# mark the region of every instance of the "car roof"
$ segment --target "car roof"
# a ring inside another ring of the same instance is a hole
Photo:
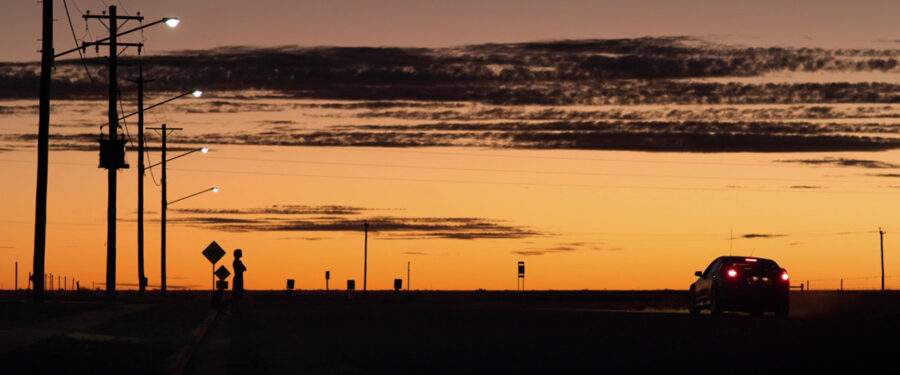
[[[777,262],[773,260],[765,258],[754,257],[740,256],[721,256],[714,261],[729,262],[738,262],[745,263],[748,258],[756,259],[762,263],[766,263],[770,262],[777,266]]]

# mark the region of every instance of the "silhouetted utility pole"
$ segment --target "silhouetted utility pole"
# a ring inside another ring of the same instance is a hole
[[[881,228],[879,228],[880,242],[881,264],[881,290],[884,291],[885,289],[885,285],[884,266],[883,245],[883,237],[885,233]]]
[[[410,288],[410,264],[412,263],[408,261],[407,279],[407,292],[409,292]]]
[[[139,64],[139,76],[137,80],[133,81],[137,83],[138,89],[138,174],[138,216],[137,220],[138,230],[138,273],[139,295],[143,296],[147,285],[144,269],[144,194],[144,176],[145,172],[144,161],[144,111],[143,101],[144,93],[144,82],[150,82],[143,79],[142,64]]]
[[[15,262],[15,275],[14,290],[18,291],[17,281],[18,283],[18,262]]]
[[[106,294],[109,298],[115,297],[116,291],[116,226],[117,170],[128,168],[124,161],[125,153],[125,139],[118,139],[119,119],[117,108],[118,87],[117,82],[117,59],[119,46],[143,48],[141,43],[118,43],[118,21],[123,20],[131,20],[144,21],[142,16],[118,16],[116,6],[110,6],[108,15],[84,15],[85,19],[109,20],[105,26],[109,29],[109,37],[107,41],[101,41],[81,44],[83,47],[91,46],[109,45],[108,69],[109,73],[108,114],[109,140],[100,139],[101,157],[101,167],[108,170],[107,255]]]
[[[367,239],[368,225],[367,221],[364,221],[365,242],[364,243],[364,285],[363,292],[365,293],[367,289],[366,290],[367,274]]]
[[[44,0],[43,4],[42,29],[42,48],[40,88],[37,169],[34,245],[32,280],[33,289],[32,296],[34,302],[41,303],[44,299],[45,290],[44,285],[46,232],[47,204],[48,166],[49,143],[50,87],[54,53],[53,46],[53,0]]]
[[[162,169],[161,180],[161,187],[162,191],[161,198],[161,267],[160,290],[162,293],[166,293],[166,230],[167,196],[167,158],[166,154],[167,148],[167,136],[170,131],[181,130],[183,128],[168,128],[166,124],[162,124],[161,128],[150,128],[158,131],[161,137],[161,165]]]

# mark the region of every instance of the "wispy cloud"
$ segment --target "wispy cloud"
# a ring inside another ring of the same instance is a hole
[[[515,250],[510,252],[514,254],[526,256],[535,256],[556,253],[564,253],[582,251],[621,251],[623,248],[615,247],[609,247],[605,246],[601,243],[583,242],[568,242],[566,243],[558,243],[553,246],[541,247],[529,247],[523,250]]]
[[[780,237],[784,237],[787,235],[785,234],[773,234],[753,233],[747,233],[749,234],[745,234],[741,235],[741,238],[748,239],[763,239]]]
[[[545,234],[530,228],[513,225],[501,220],[467,217],[452,217],[446,218],[420,217],[377,216],[363,218],[355,216],[370,209],[358,207],[334,205],[322,206],[311,206],[293,205],[243,209],[188,209],[172,210],[186,216],[167,219],[170,224],[178,224],[229,232],[360,232],[364,230],[364,221],[369,224],[368,230],[384,239],[404,240],[409,239],[508,239],[541,236]],[[318,240],[322,237],[303,238],[309,240]]]
[[[359,207],[335,205],[309,206],[310,205],[274,205],[269,207],[255,208],[233,209],[206,209],[202,208],[180,209],[173,209],[169,211],[188,214],[251,215],[266,214],[289,215],[309,215],[313,214],[320,215],[352,215],[359,214],[369,209]]]
[[[803,159],[781,160],[776,160],[776,162],[785,163],[793,163],[817,166],[854,167],[876,169],[881,169],[900,168],[900,165],[887,162],[874,160],[856,159],[838,158],[826,157],[822,159]]]

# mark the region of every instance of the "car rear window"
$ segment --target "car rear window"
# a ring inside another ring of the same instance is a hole
[[[776,272],[780,270],[778,266],[775,262],[768,260],[759,259],[755,262],[741,261],[726,262],[726,268],[730,267],[746,271],[759,272]]]

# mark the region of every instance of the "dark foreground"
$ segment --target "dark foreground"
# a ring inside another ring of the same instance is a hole
[[[2,373],[183,373],[204,374],[314,373],[549,373],[599,371],[650,372],[692,370],[701,372],[750,373],[785,372],[789,370],[857,371],[893,362],[894,340],[900,333],[900,292],[809,292],[793,294],[791,318],[783,319],[736,314],[691,316],[686,313],[686,293],[673,291],[645,292],[584,292],[414,292],[410,295],[376,291],[348,299],[344,292],[249,293],[239,312],[209,313],[207,292],[185,292],[149,297],[123,296],[114,304],[93,295],[59,296],[40,307],[6,294],[0,308],[0,358],[3,364]]]

